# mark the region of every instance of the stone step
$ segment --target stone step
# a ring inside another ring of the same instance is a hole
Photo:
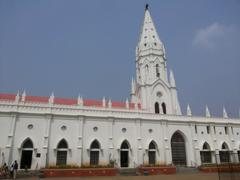
[[[198,168],[192,167],[187,167],[177,166],[176,169],[177,173],[198,173],[199,172]]]
[[[137,173],[137,169],[135,168],[121,168],[118,170],[119,174],[119,175],[124,176],[137,176],[138,174]]]

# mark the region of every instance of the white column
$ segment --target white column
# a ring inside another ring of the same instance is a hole
[[[220,159],[215,159],[220,157],[219,156],[218,154],[216,157],[217,152],[219,155],[219,151],[216,149],[218,149],[217,142],[216,133],[215,135],[214,127],[215,125],[214,124],[210,124],[210,131],[212,143],[211,149],[212,151],[212,162],[215,163],[220,162]]]
[[[83,154],[82,156],[83,152],[83,126],[84,116],[78,116],[78,128],[77,143],[77,161],[79,166],[81,166],[83,161]]]
[[[160,137],[159,142],[160,140],[160,146],[158,146],[158,150],[157,153],[159,157],[159,163],[167,163],[166,160],[166,156],[165,147],[164,132],[163,123],[161,120],[159,126],[160,126],[159,130],[160,128]]]
[[[14,141],[16,129],[16,125],[18,117],[18,114],[17,113],[13,113],[12,115],[11,113],[11,118],[12,118],[11,122],[11,126],[10,126],[8,138],[7,142],[6,149],[4,156],[5,157],[5,161],[9,161],[7,162],[10,167],[11,163],[12,165],[13,159],[14,148],[16,148],[14,145]],[[20,157],[17,158],[20,159]]]
[[[168,129],[168,125],[167,121],[163,121],[162,125],[163,127],[164,137],[163,135],[164,139],[164,142],[165,156],[166,163],[167,165],[172,163],[171,148],[171,143],[169,138]]]
[[[142,140],[141,125],[141,121],[142,120],[138,119],[135,121],[136,123],[137,130],[136,128],[137,136],[137,150],[136,148],[137,152],[137,156],[133,159],[136,159],[134,160],[137,165],[143,164],[143,153]]]
[[[110,163],[110,161],[114,161],[115,159],[114,153],[113,148],[114,150],[113,139],[113,127],[114,119],[110,117],[108,119],[109,123],[108,121],[108,137],[109,141],[108,146],[108,150],[109,162],[107,163]]]
[[[190,149],[192,149],[194,156],[194,164],[191,165],[196,167],[201,165],[200,151],[201,147],[199,147],[198,142],[198,140],[195,133],[195,124],[190,124],[191,138],[192,136],[192,138],[188,140],[192,142],[192,146],[190,143],[190,147],[193,147]]]
[[[47,114],[45,117],[46,126],[44,127],[46,127],[44,133],[44,140],[41,154],[40,161],[40,165],[38,165],[42,168],[43,168],[49,165],[49,160],[50,154],[49,154],[51,149],[50,148],[50,142],[51,126],[53,118],[53,117],[51,114]]]

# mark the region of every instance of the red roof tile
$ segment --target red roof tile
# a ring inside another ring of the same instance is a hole
[[[26,96],[25,99],[26,102],[33,102],[44,103],[48,103],[48,101],[49,97],[45,97],[35,96]]]
[[[77,99],[73,99],[59,98],[54,98],[54,104],[70,105],[76,105],[77,103]]]
[[[115,108],[126,108],[126,104],[122,102],[112,102],[112,107]]]
[[[14,94],[0,94],[0,99],[7,100],[15,100],[16,95]]]
[[[102,101],[98,100],[94,100],[86,99],[84,100],[83,101],[83,105],[85,106],[89,106],[102,107]]]
[[[54,104],[67,105],[77,105],[77,99],[58,98],[54,98]],[[46,103],[48,103],[49,99],[49,97],[33,96],[26,96],[25,99],[26,102]],[[100,107],[104,107],[102,106],[102,102],[101,100],[97,100],[85,99],[83,101],[83,105],[85,106]],[[10,100],[14,101],[16,96],[15,94],[0,94],[0,100]],[[117,102],[113,101],[112,103],[112,107],[115,108],[125,109],[126,108],[126,104],[123,102]],[[135,108],[134,103],[130,103],[129,106],[130,109],[134,109]],[[141,104],[138,104],[138,108],[141,109]]]

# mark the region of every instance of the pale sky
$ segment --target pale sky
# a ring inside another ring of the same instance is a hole
[[[123,0],[119,1],[105,0],[37,0],[10,0],[0,0],[0,93],[16,93],[19,89],[21,93],[25,88],[27,95],[48,96],[53,92],[58,97],[77,98],[79,93],[85,98],[95,99],[110,98],[117,101],[124,101],[129,98],[131,79],[135,74],[135,51],[143,19],[145,3],[149,3],[150,12],[160,37],[166,48],[168,69],[173,69],[178,90],[179,99],[183,114],[186,114],[186,107],[189,102],[194,115],[204,115],[205,105],[208,104],[212,116],[222,116],[222,109],[224,105],[230,117],[237,117],[239,113],[240,101],[240,34],[240,0],[203,0],[199,1],[185,0],[154,0]]]

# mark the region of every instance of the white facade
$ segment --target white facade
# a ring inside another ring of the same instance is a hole
[[[6,162],[10,164],[15,160],[21,163],[29,163],[22,159],[24,153],[31,153],[30,168],[35,169],[52,165],[56,165],[57,157],[58,152],[63,151],[66,153],[66,164],[82,166],[90,164],[90,155],[92,151],[98,152],[99,161],[98,165],[106,165],[112,160],[116,162],[116,166],[120,167],[124,164],[123,156],[128,156],[124,166],[131,167],[136,167],[140,165],[149,163],[149,152],[154,151],[155,155],[155,164],[173,164],[178,161],[172,157],[174,148],[172,141],[173,135],[177,132],[182,136],[185,150],[184,153],[186,157],[184,165],[197,167],[203,163],[200,157],[200,151],[204,151],[203,146],[206,141],[208,143],[211,153],[213,164],[215,161],[214,154],[219,154],[220,151],[231,151],[237,154],[240,149],[240,119],[234,119],[228,118],[226,110],[223,111],[223,118],[212,118],[207,107],[206,112],[206,117],[196,117],[192,116],[190,107],[187,108],[187,115],[182,115],[178,100],[176,86],[172,70],[168,81],[165,49],[158,35],[152,20],[148,9],[146,7],[141,34],[136,50],[136,80],[132,80],[131,97],[131,103],[127,101],[123,103],[119,103],[108,100],[97,101],[85,100],[79,97],[75,100],[71,99],[67,99],[55,98],[53,94],[49,97],[39,97],[27,96],[25,92],[21,95],[0,94],[0,163]],[[99,144],[99,148],[90,148],[95,139]],[[59,142],[64,139],[67,147],[60,147]],[[149,145],[152,141],[156,149],[150,149]],[[126,142],[128,149],[122,146],[122,142]],[[26,145],[29,140],[34,144]],[[223,144],[227,146],[223,150]],[[239,161],[238,156],[234,160]]]

